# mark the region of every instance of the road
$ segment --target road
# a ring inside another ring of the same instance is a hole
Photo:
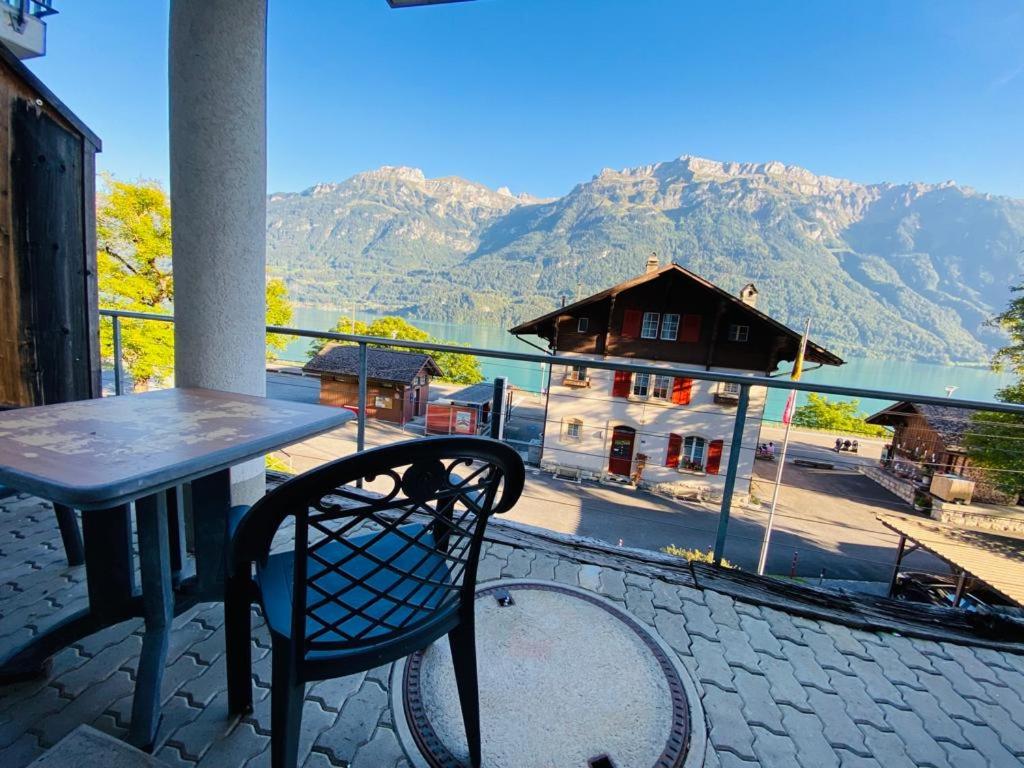
[[[907,505],[855,470],[857,465],[876,462],[882,446],[881,441],[861,441],[861,453],[856,456],[832,452],[833,435],[793,430],[789,458],[808,458],[835,463],[834,470],[805,469],[787,461],[783,476],[767,572],[816,579],[823,575],[829,579],[888,581],[895,556],[896,536],[874,520],[877,511],[907,512]],[[677,502],[632,489],[556,479],[535,469],[528,472],[527,486],[518,507],[506,514],[506,519],[559,532],[595,538],[611,544],[656,550],[670,544],[707,551],[713,549],[719,520],[719,506]],[[758,461],[751,493],[761,502],[734,509],[730,517],[725,557],[748,572],[756,569],[767,518],[767,502],[771,497],[777,463]],[[355,451],[355,426],[351,425],[299,444],[275,454],[298,472]],[[269,374],[268,396],[316,403],[319,381],[285,374]],[[366,426],[366,446],[372,447],[418,436],[415,432],[373,421]],[[948,571],[940,561],[924,553],[914,553],[905,560],[907,569]],[[536,421],[535,409],[525,407],[513,412],[532,425]],[[782,431],[766,427],[761,438],[781,444]]]

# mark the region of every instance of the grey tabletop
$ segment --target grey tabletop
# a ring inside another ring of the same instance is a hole
[[[344,409],[203,389],[180,388],[0,412],[0,483],[69,506],[85,509],[108,508],[239,463],[340,426],[355,417]]]

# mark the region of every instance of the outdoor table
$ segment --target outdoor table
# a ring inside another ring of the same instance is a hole
[[[133,617],[145,617],[145,632],[137,676],[129,740],[137,746],[151,748],[159,721],[159,697],[173,615],[200,601],[222,601],[230,501],[230,468],[290,444],[338,427],[354,417],[343,409],[202,389],[181,388],[21,409],[0,413],[0,484],[81,510],[89,607],[67,615],[31,639],[0,654],[0,678],[9,679],[38,672],[52,654],[86,635]],[[176,489],[190,482],[196,573],[175,586],[172,571],[185,562],[182,515],[168,514],[168,497],[172,508],[180,508],[181,496]],[[137,589],[131,518],[131,503],[135,504],[141,589]]]

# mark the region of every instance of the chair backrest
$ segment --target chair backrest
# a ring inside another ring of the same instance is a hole
[[[472,604],[480,549],[488,517],[511,509],[523,491],[524,467],[518,452],[503,443],[483,437],[429,437],[374,449],[340,459],[284,482],[253,506],[236,538],[235,553],[260,564],[269,556],[275,533],[288,518],[294,518],[295,535],[291,637],[302,638],[300,657],[320,651],[356,650],[396,641]]]

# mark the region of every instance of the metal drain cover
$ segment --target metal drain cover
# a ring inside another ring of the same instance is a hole
[[[703,722],[692,730],[691,684],[670,650],[638,621],[605,600],[590,593],[547,582],[506,582],[477,592],[476,613],[483,763],[490,768],[529,768],[533,766],[586,767],[597,755],[606,756],[616,768],[674,768],[686,764],[693,730],[703,735]],[[393,697],[395,720],[408,755],[420,766],[451,768],[468,764],[468,751],[448,643],[442,640],[396,666],[392,690],[403,695]],[[504,607],[494,599],[498,590],[509,590],[515,603]]]

